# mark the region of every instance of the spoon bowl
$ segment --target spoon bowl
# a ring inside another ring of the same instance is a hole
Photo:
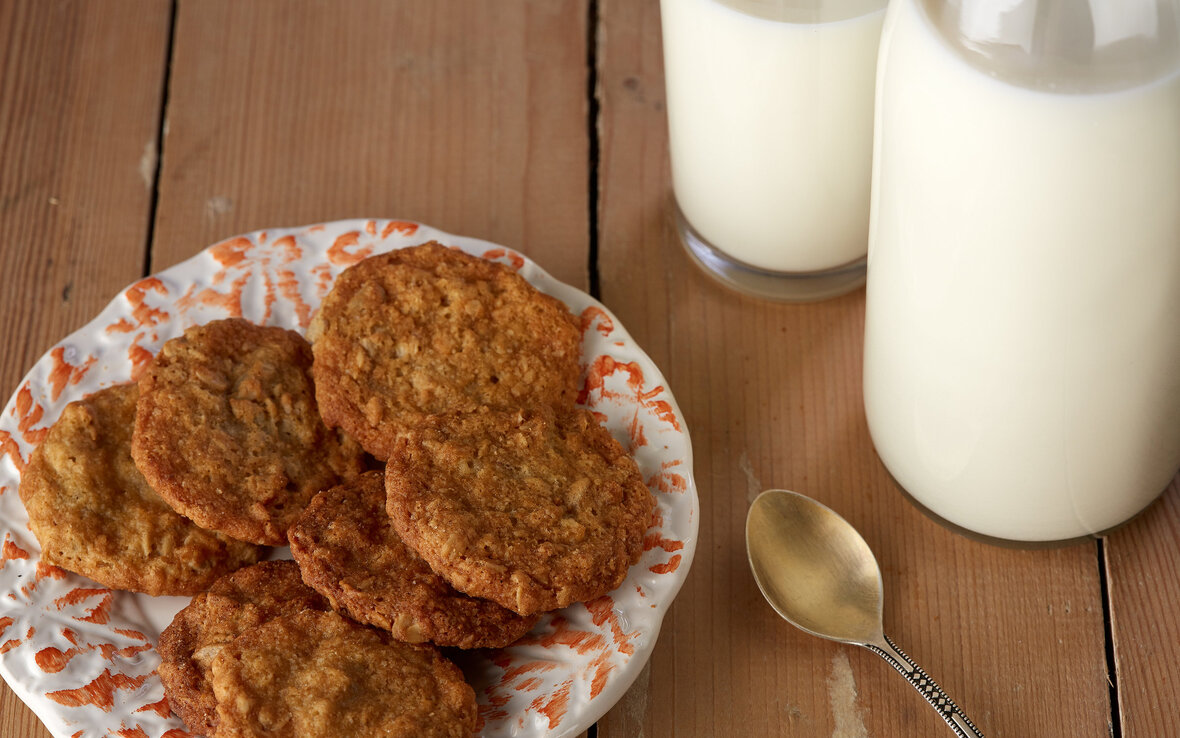
[[[770,490],[759,496],[749,511],[746,529],[747,550],[754,577],[765,598],[782,617],[803,630],[816,636],[858,645],[878,639],[882,625],[883,585],[878,565],[868,545],[855,529],[829,508],[803,495],[783,490]]]
[[[746,528],[747,551],[753,576],[764,597],[781,617],[804,631],[823,638],[865,647],[882,657],[914,686],[960,738],[982,738],[982,734],[941,688],[883,633],[883,585],[879,567],[871,550],[853,526],[829,508],[804,495],[785,490],[766,490],[754,500],[748,513]]]

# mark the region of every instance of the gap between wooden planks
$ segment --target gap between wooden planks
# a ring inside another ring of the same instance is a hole
[[[106,2],[0,2],[0,214],[0,270],[7,288],[0,293],[0,311],[5,317],[5,351],[0,354],[0,386],[8,398],[32,363],[50,346],[95,316],[124,287],[142,275],[155,170],[161,97],[165,76],[171,7],[166,0]],[[46,738],[50,733],[5,684],[0,684],[0,735],[9,738]]]
[[[599,723],[599,736],[746,735],[943,736],[947,727],[905,683],[870,653],[813,639],[781,622],[762,601],[745,565],[743,521],[750,497],[764,487],[788,487],[813,495],[838,510],[861,530],[882,563],[886,588],[885,629],[958,700],[990,736],[1105,736],[1111,716],[1106,674],[1102,596],[1093,544],[1046,552],[1014,551],[985,546],[944,531],[903,502],[872,450],[861,408],[860,385],[863,292],[815,305],[785,306],[760,303],[725,292],[696,272],[680,251],[668,214],[669,184],[658,0],[599,0],[598,73],[602,112],[599,168],[600,274],[603,298],[664,370],[692,431],[702,506],[701,537],[693,570],[665,625],[649,670],[622,703]]]
[[[389,2],[369,0],[345,3],[260,1],[256,2],[177,2],[171,58],[166,57],[171,4],[127,2],[103,4],[5,4],[0,10],[0,35],[9,40],[2,81],[13,90],[3,98],[6,163],[2,233],[18,246],[4,249],[5,274],[21,276],[21,290],[4,298],[15,321],[13,341],[27,349],[5,355],[3,367],[10,389],[40,351],[89,319],[125,285],[141,275],[148,238],[150,272],[161,270],[224,238],[243,231],[358,216],[414,219],[522,249],[565,283],[587,287],[586,2]],[[21,738],[47,734],[30,712],[4,688],[0,735]],[[161,156],[154,220],[148,229],[156,151]],[[166,68],[170,70],[166,121],[159,117]],[[61,221],[46,217],[59,204]]]

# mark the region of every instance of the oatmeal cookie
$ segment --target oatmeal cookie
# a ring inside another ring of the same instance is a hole
[[[289,532],[291,550],[302,571],[304,581],[329,599],[333,606],[357,620],[388,630],[399,640],[414,643],[428,641],[437,645],[462,648],[496,648],[509,645],[530,630],[538,618],[521,616],[490,601],[469,597],[453,589],[397,536],[386,513],[386,496],[383,474],[375,470],[316,496]]]
[[[29,514],[30,527],[42,546],[41,560],[88,577],[108,587],[157,595],[191,595],[206,589],[218,577],[259,560],[260,548],[215,532],[204,530],[180,515],[161,499],[137,470],[131,456],[131,429],[134,423],[137,393],[134,383],[106,388],[67,406],[33,454],[21,477],[20,496]]]
[[[278,616],[307,610],[329,610],[328,602],[302,583],[297,563],[287,560],[261,563],[241,570],[216,582],[208,592],[200,594],[174,617],[173,621],[162,633],[157,650],[161,660],[158,671],[170,705],[192,733],[211,734],[217,723],[215,698],[209,678],[211,664],[219,652],[237,636]]]
[[[334,738],[341,736],[381,736],[385,738],[466,738],[474,733],[477,717],[475,695],[458,668],[432,647],[399,642],[388,633],[352,622],[333,612],[305,612],[277,618],[244,634],[225,647],[213,662],[212,678],[219,720],[214,738]]]
[[[470,595],[490,599],[522,615],[554,609],[604,594],[621,584],[629,568],[642,554],[643,536],[650,523],[654,500],[631,457],[584,408],[562,413],[540,408],[505,412],[489,411],[431,418],[405,434],[397,444],[386,468],[387,508],[394,527],[404,541],[455,588]]]
[[[180,337],[167,341],[139,380],[140,394],[132,443],[134,461],[156,492],[178,511],[201,526],[250,542],[268,545],[284,545],[287,529],[315,494],[363,470],[360,446],[326,427],[319,418],[310,372],[312,357],[309,345],[298,333],[276,327],[261,327],[241,319],[226,319],[190,328]]]
[[[571,408],[576,398],[580,369],[580,332],[576,320],[561,302],[540,292],[508,267],[433,242],[367,258],[341,273],[308,329],[315,356],[314,373],[320,409],[328,425],[342,428],[378,459],[387,460],[397,432],[433,414],[474,410],[482,406],[506,408],[537,404]]]

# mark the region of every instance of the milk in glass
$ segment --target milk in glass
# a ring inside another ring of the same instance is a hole
[[[872,140],[873,87],[884,0],[827,1],[811,0],[663,0],[661,4],[671,156],[675,199],[693,237],[740,264],[769,272],[819,273],[863,260],[867,247]]]

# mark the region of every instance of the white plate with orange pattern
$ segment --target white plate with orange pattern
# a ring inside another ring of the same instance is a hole
[[[566,736],[579,734],[603,715],[627,690],[651,655],[664,616],[687,575],[694,552],[699,517],[689,438],[681,415],[659,371],[608,310],[585,293],[557,281],[520,253],[491,243],[447,234],[415,222],[353,219],[301,228],[261,231],[229,239],[172,268],[128,286],[95,320],[54,347],[34,365],[0,415],[0,674],[58,738],[183,738],[190,735],[169,709],[156,673],[158,635],[188,598],[156,597],[110,590],[87,579],[40,563],[38,546],[17,493],[22,470],[32,450],[68,403],[101,388],[134,379],[161,344],[192,325],[232,315],[302,331],[340,271],[366,256],[433,240],[509,265],[540,290],[561,299],[581,321],[583,336],[583,385],[578,401],[593,410],[632,454],[658,503],[643,555],[620,588],[601,598],[546,615],[532,632],[510,648],[464,653],[461,664],[477,693],[482,736]]]

